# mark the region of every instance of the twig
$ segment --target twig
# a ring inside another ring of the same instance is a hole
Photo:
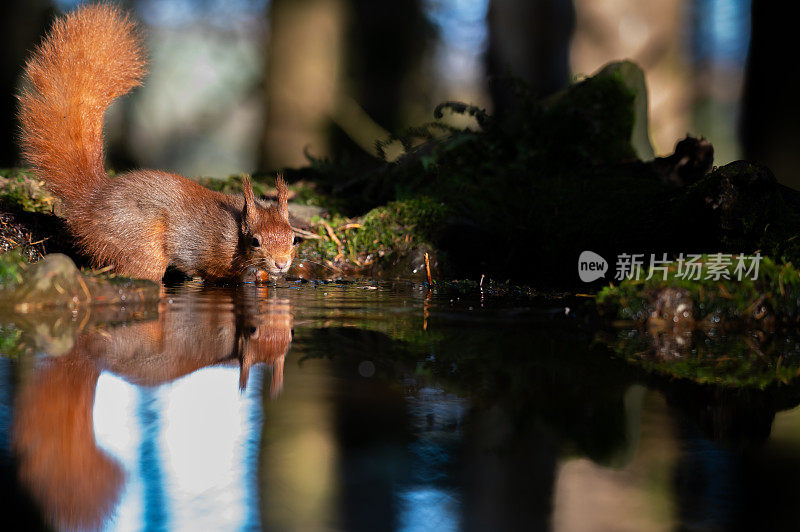
[[[334,231],[330,225],[326,222],[322,220],[322,224],[328,234],[330,238],[337,246],[338,247],[342,247],[342,244],[338,237],[335,235]]]
[[[359,229],[363,227],[362,224],[358,223],[348,223],[339,227],[338,230],[343,231],[341,230],[355,229]]]
[[[424,256],[426,268],[428,284],[432,286],[432,279],[430,266],[429,259],[429,254],[426,252]]]
[[[86,304],[90,304],[92,301],[92,297],[90,292],[81,274],[78,274],[77,278],[87,297]]]
[[[306,230],[301,229],[297,228],[293,228],[294,232],[305,239],[323,239],[324,237]]]

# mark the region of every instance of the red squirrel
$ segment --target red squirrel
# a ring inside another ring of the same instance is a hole
[[[97,266],[112,266],[116,273],[160,281],[169,264],[189,275],[212,281],[243,279],[268,272],[275,275],[288,271],[295,251],[294,235],[288,219],[288,188],[280,175],[276,180],[278,202],[267,208],[256,202],[249,177],[243,180],[244,197],[214,192],[180,175],[156,170],[135,170],[110,179],[105,172],[103,160],[103,116],[110,103],[140,84],[146,72],[145,51],[139,29],[128,16],[111,5],[87,5],[55,21],[52,28],[25,65],[25,87],[19,96],[22,156],[64,204],[69,228]]]

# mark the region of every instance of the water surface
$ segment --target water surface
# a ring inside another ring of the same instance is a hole
[[[609,530],[714,529],[787,527],[797,523],[793,503],[800,494],[800,388],[790,384],[764,391],[704,386],[644,373],[598,347],[594,330],[566,310],[569,301],[496,297],[476,291],[437,293],[413,283],[282,283],[269,287],[205,288],[190,284],[170,289],[157,306],[8,319],[2,329],[6,354],[0,357],[0,469],[4,510],[33,529],[184,530],[504,530],[508,529]]]

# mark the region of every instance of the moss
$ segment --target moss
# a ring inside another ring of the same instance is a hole
[[[30,212],[51,212],[58,201],[44,186],[44,182],[36,178],[30,169],[12,168],[10,169],[0,169],[0,204],[6,208],[14,208]]]
[[[402,201],[392,202],[385,206],[374,209],[361,218],[362,229],[355,232],[350,241],[354,249],[376,247],[386,250],[404,250],[411,246],[432,242],[441,228],[448,215],[448,207],[427,197],[419,197]]]
[[[631,142],[636,116],[636,95],[623,68],[609,68],[544,101],[536,99],[521,82],[514,85],[518,107],[506,116],[494,118],[481,109],[459,103],[440,104],[433,115],[441,119],[447,112],[467,115],[474,120],[472,128],[454,129],[441,120],[415,127],[380,144],[379,148],[400,143],[407,153],[397,160],[353,167],[337,161],[315,159],[301,176],[318,184],[318,192],[337,197],[342,215],[360,219],[363,214],[392,202],[426,197],[448,209],[449,215],[434,244],[450,260],[452,277],[478,277],[482,274],[504,278],[550,277],[564,274],[563,265],[539,260],[545,253],[555,257],[572,256],[573,236],[589,231],[601,241],[618,240],[620,231],[628,232],[629,221],[619,221],[628,209],[634,217],[643,202],[661,202],[659,182],[614,169],[620,162],[637,157]],[[646,239],[644,223],[635,228],[635,242]],[[611,190],[621,198],[609,198]],[[608,201],[613,201],[615,209],[608,209]],[[633,64],[626,70],[638,70]]]
[[[772,177],[753,165],[729,164],[688,187],[670,187],[661,182],[659,173],[636,158],[651,155],[646,124],[646,95],[642,71],[631,62],[616,62],[545,100],[536,99],[522,83],[515,83],[516,107],[505,116],[491,116],[484,110],[461,103],[445,102],[434,111],[435,121],[411,128],[379,145],[379,152],[402,146],[406,153],[398,159],[385,160],[348,156],[339,160],[311,159],[308,167],[285,171],[295,202],[326,208],[331,214],[311,228],[321,238],[304,244],[299,258],[335,263],[356,272],[369,274],[376,265],[422,249],[447,262],[447,277],[512,279],[545,288],[561,288],[577,284],[573,262],[587,248],[609,258],[622,252],[667,253],[694,251],[753,252],[758,249],[778,261],[800,261],[800,206],[784,199]],[[241,174],[221,180],[200,179],[205,186],[225,192],[241,191]],[[263,195],[272,191],[272,174],[255,175],[256,194]],[[466,114],[471,127],[454,128],[445,121],[447,113]]]
[[[0,356],[15,358],[24,350],[21,345],[22,343],[22,331],[13,326],[0,324]]]
[[[322,223],[315,230],[325,238],[305,246],[308,257],[337,261],[358,269],[392,261],[414,249],[425,248],[448,260],[450,277],[478,277],[482,273],[503,278],[553,275],[563,271],[562,266],[535,260],[544,252],[566,257],[572,251],[556,244],[575,242],[570,236],[588,227],[600,238],[606,238],[597,219],[585,223],[587,211],[611,223],[619,224],[597,200],[605,194],[610,183],[630,179],[604,167],[636,156],[630,142],[636,118],[636,91],[631,88],[629,71],[638,71],[634,65],[606,69],[544,101],[536,99],[520,82],[515,85],[519,108],[503,117],[492,117],[482,109],[459,103],[444,103],[435,110],[436,121],[409,129],[383,145],[403,146],[406,154],[393,161],[351,157],[335,160],[312,159],[309,167],[285,172],[297,202],[326,207],[333,215],[324,221],[336,232],[332,239]],[[224,192],[239,192],[242,175],[234,175],[222,180],[199,179],[204,186]],[[472,127],[460,129],[447,125],[445,113],[467,114],[472,120]],[[271,175],[254,176],[254,189],[261,196],[271,191]],[[620,187],[630,191],[638,200],[617,204],[640,204],[649,187]]]
[[[334,198],[325,194],[320,193],[313,184],[302,182],[297,182],[289,185],[290,190],[294,192],[292,202],[303,205],[326,208],[325,209],[336,214],[340,210]]]
[[[761,165],[744,161],[735,161],[717,169],[689,187],[672,201],[671,210],[675,212],[680,231],[690,235],[699,226],[717,241],[720,250],[752,251],[759,249],[774,259],[788,261],[800,259],[800,249],[796,237],[800,229],[800,199],[795,191],[781,187],[770,170]]]
[[[727,386],[764,388],[777,384],[786,384],[800,375],[800,339],[796,331],[800,318],[800,276],[794,267],[764,258],[760,263],[757,279],[747,276],[738,281],[733,264],[725,270],[731,278],[690,280],[678,278],[677,264],[670,265],[666,281],[659,275],[649,280],[625,280],[617,286],[607,286],[597,295],[597,304],[602,314],[631,324],[617,331],[604,341],[619,357],[649,372],[706,384],[718,384]],[[691,309],[692,315],[688,325],[659,322],[661,311],[658,306],[664,292],[677,288],[686,298],[684,308]],[[702,264],[707,265],[714,257],[704,256]]]
[[[655,336],[645,331],[634,329],[624,329],[617,332],[611,341],[605,342],[619,358],[649,373],[690,381],[695,383],[719,385],[728,387],[765,389],[773,386],[791,384],[800,374],[800,338],[790,335],[772,336],[760,343],[752,334],[717,335],[696,331],[691,339],[686,341],[679,356],[664,356],[663,347],[667,341],[668,332]]]
[[[637,95],[628,84],[629,69],[641,74],[640,69],[628,61],[609,65],[596,74],[545,100],[545,110],[542,124],[557,142],[550,147],[556,150],[553,155],[574,160],[591,162],[595,164],[616,162],[637,157],[631,141],[636,114],[634,104]],[[580,131],[580,141],[572,143],[558,142],[573,137]]]
[[[737,263],[736,259],[722,269],[730,278],[690,280],[679,277],[678,262],[669,263],[666,279],[659,273],[650,279],[628,280],[603,288],[598,295],[597,304],[603,313],[624,320],[632,320],[642,323],[652,315],[654,302],[658,294],[668,287],[680,288],[687,292],[693,303],[695,321],[710,320],[721,325],[748,327],[770,327],[781,324],[790,325],[800,323],[800,274],[791,264],[777,264],[769,258],[762,258],[759,265],[757,279],[744,274],[740,281],[735,270]],[[714,256],[703,256],[699,262],[706,269]]]
[[[242,181],[247,174],[235,174],[224,178],[205,177],[199,178],[195,178],[197,182],[209,189],[228,194],[241,194],[242,190]],[[255,178],[251,180],[254,192],[256,196],[264,196],[269,194],[275,196],[274,179],[273,177],[272,187],[268,186],[265,175],[263,179]]]
[[[321,192],[314,184],[304,180],[300,177],[292,178],[294,171],[288,170],[282,173],[292,182],[288,183],[290,201],[295,204],[320,207],[331,213],[339,213],[342,209],[341,203],[334,196]],[[242,180],[245,174],[235,174],[224,178],[204,177],[195,179],[197,182],[209,189],[229,194],[242,194]],[[262,174],[252,175],[252,181],[254,192],[257,196],[276,198],[275,174]]]
[[[385,142],[402,144],[408,153],[399,160],[362,168],[350,168],[335,161],[313,161],[303,178],[316,180],[322,194],[336,194],[343,214],[359,220],[364,213],[389,202],[424,196],[445,206],[450,212],[433,245],[449,259],[451,277],[479,278],[483,274],[498,278],[512,278],[541,287],[574,286],[578,280],[574,268],[575,259],[587,248],[609,258],[624,253],[669,253],[718,251],[749,254],[758,250],[779,262],[800,261],[800,198],[794,204],[786,199],[790,194],[780,188],[767,169],[746,163],[732,163],[704,176],[700,170],[696,184],[683,187],[668,185],[656,164],[648,165],[636,159],[653,156],[646,128],[646,94],[641,70],[630,62],[611,63],[600,72],[543,101],[535,99],[522,85],[516,85],[517,107],[505,117],[492,117],[481,109],[458,103],[443,104],[434,114],[439,118],[446,111],[470,115],[479,128],[457,130],[440,123],[423,124]],[[330,242],[320,244],[329,256],[338,256],[338,247]],[[329,221],[331,225],[344,224],[344,218]]]
[[[36,262],[49,252],[67,252],[76,251],[71,238],[67,233],[65,223],[54,214],[60,207],[61,203],[44,187],[44,183],[36,178],[30,170],[13,168],[0,170],[0,253],[13,252],[20,254],[29,262]]]
[[[390,254],[401,255],[417,248],[433,248],[441,230],[450,214],[448,207],[427,197],[420,197],[392,202],[384,206],[373,209],[360,218],[350,219],[339,216],[316,220],[315,232],[322,238],[310,241],[306,246],[306,253],[310,252],[323,260],[334,262],[346,267],[355,268],[365,266]],[[328,227],[332,231],[338,242],[329,234]]]
[[[0,287],[12,287],[20,283],[22,279],[22,275],[28,262],[27,258],[17,250],[9,252],[0,254]]]

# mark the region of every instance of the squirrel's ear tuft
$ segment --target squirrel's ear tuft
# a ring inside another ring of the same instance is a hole
[[[279,173],[276,179],[277,197],[277,205],[278,213],[283,217],[288,220],[288,188],[282,175]]]
[[[245,233],[249,229],[253,229],[258,219],[257,210],[254,193],[250,176],[249,175],[245,175],[242,180],[242,188],[245,201],[242,216],[242,228]]]

